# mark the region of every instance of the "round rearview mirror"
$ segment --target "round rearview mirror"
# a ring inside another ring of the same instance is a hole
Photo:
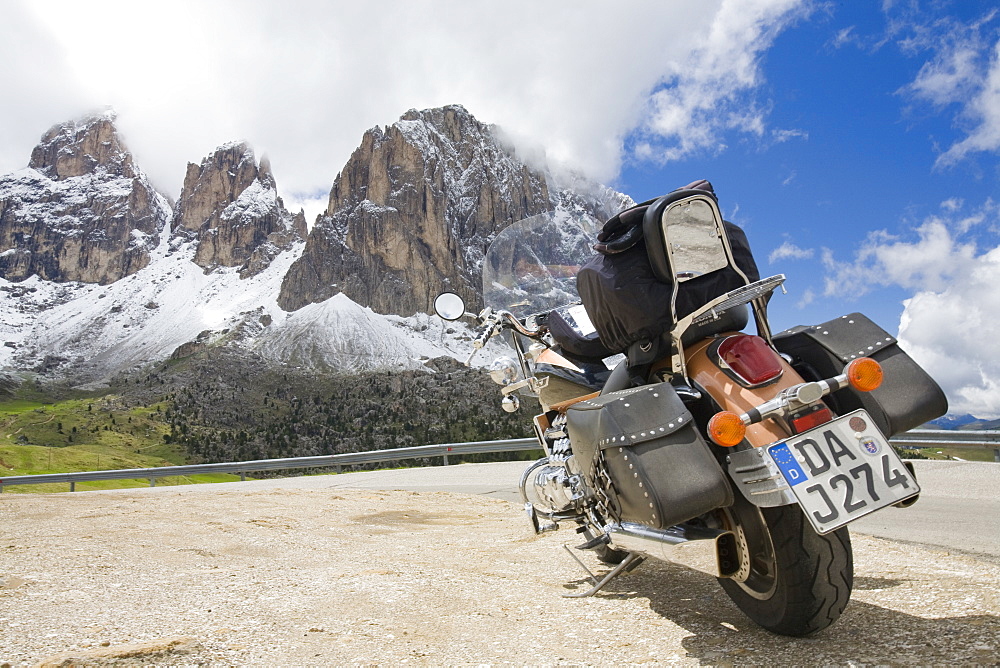
[[[465,313],[465,306],[464,301],[458,294],[450,292],[445,292],[438,295],[434,302],[434,309],[438,316],[447,321],[454,321],[460,319]]]

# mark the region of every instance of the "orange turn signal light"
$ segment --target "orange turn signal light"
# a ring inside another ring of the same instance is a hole
[[[732,447],[742,442],[746,433],[746,426],[738,414],[728,411],[723,411],[715,414],[708,422],[708,433],[711,439],[717,444],[724,447]]]
[[[846,372],[850,386],[857,391],[866,392],[870,392],[876,389],[882,384],[883,378],[883,372],[879,363],[874,359],[867,357],[862,357],[852,361],[847,365]]]

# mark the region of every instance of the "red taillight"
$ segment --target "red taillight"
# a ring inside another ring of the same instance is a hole
[[[782,373],[781,360],[761,337],[749,335],[735,335],[726,338],[719,344],[716,352],[719,358],[737,378],[746,385],[751,387],[761,385],[779,378]]]
[[[826,423],[833,419],[831,411],[824,405],[817,405],[803,412],[791,416],[790,421],[794,433],[798,434]]]

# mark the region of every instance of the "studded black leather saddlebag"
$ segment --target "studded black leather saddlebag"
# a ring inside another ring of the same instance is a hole
[[[892,436],[919,426],[946,413],[948,408],[947,399],[937,383],[900,348],[895,338],[861,313],[853,313],[816,326],[797,326],[773,336],[776,349],[792,358],[792,365],[807,381],[832,377],[842,372],[845,365],[855,358],[866,356],[874,358],[883,366],[884,378],[882,386],[871,393],[863,393],[847,388],[832,394],[831,408],[841,415],[860,408],[866,409],[886,436]]]
[[[663,383],[609,393],[592,400],[576,403],[567,410],[567,424],[574,451],[593,486],[610,491],[612,510],[619,520],[639,523],[656,528],[665,528],[732,503],[732,492],[728,479],[700,434],[691,415],[670,385]]]

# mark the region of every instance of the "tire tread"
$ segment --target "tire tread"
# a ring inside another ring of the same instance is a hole
[[[722,586],[741,610],[757,623],[770,631],[784,635],[801,636],[813,634],[829,626],[839,618],[848,603],[853,585],[853,559],[849,533],[846,527],[825,535],[815,533],[800,509],[796,506],[761,509],[770,534],[779,576],[776,592],[767,600],[754,599],[731,580],[721,579]]]

